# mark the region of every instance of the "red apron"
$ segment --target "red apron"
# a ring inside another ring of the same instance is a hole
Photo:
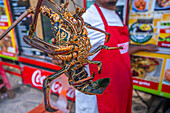
[[[104,43],[104,45],[113,47],[122,46],[123,46],[124,50],[106,50],[102,49],[93,60],[96,61],[101,61],[103,65],[102,68],[101,74],[98,74],[97,69],[97,65],[90,64],[90,73],[95,72],[96,74],[94,80],[94,81],[101,78],[110,78],[111,80],[110,84],[108,86],[102,95],[97,95],[97,100],[99,113],[131,113],[132,95],[132,78],[130,61],[129,50],[128,52],[129,46],[129,34],[127,26],[120,27],[114,26],[108,26],[107,22],[100,8],[95,4],[96,7],[102,19],[105,26],[105,31],[110,33],[111,35],[110,39],[108,43]]]

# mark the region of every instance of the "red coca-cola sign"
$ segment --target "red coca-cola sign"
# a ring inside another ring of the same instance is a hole
[[[47,71],[42,69],[37,68],[25,65],[22,65],[22,72],[23,80],[23,84],[31,85],[32,87],[37,88],[42,90],[43,84],[44,79],[48,76],[54,73],[54,72]],[[68,84],[68,79],[64,74],[62,75],[57,78],[50,84],[52,94],[53,93],[55,93],[59,95],[63,90],[66,91],[66,97],[69,99],[74,101],[75,97],[75,91],[73,87]]]
[[[34,71],[31,78],[32,78],[32,84],[37,87],[42,87],[43,82],[46,77],[47,76],[49,75],[42,75],[42,74],[41,70],[38,69]]]

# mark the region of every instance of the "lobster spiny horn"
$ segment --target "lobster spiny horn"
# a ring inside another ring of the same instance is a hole
[[[75,11],[77,15],[80,11],[80,8],[78,7],[76,7]]]
[[[82,8],[79,13],[78,15],[81,16],[86,12],[86,9],[84,8]]]

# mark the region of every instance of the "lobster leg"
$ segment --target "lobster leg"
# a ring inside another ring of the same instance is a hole
[[[93,55],[102,49],[110,50],[123,49],[123,47],[111,47],[103,45],[100,45],[99,47],[94,50],[90,53],[89,54],[90,56]]]
[[[59,46],[55,46],[50,44],[51,43],[46,42],[43,40],[42,40],[36,36],[34,35],[32,36],[24,36],[23,39],[25,42],[26,43],[32,46],[33,47],[38,49],[48,54],[52,55],[56,55],[69,53],[74,51],[78,51],[78,50],[77,46],[73,45],[67,46],[68,47],[62,46],[64,47],[59,48]],[[49,49],[49,48],[53,48],[54,49]],[[73,58],[75,56],[74,54]]]
[[[63,68],[57,72],[51,75],[46,78],[45,79],[43,83],[43,87],[44,97],[45,105],[45,109],[50,112],[54,112],[58,110],[59,109],[52,108],[50,104],[50,99],[49,101],[50,95],[49,97],[50,93],[50,88],[49,83],[58,77],[65,72],[67,72],[65,70],[66,68],[65,67]]]
[[[63,52],[64,51],[59,52],[61,51],[57,52],[56,52],[47,48],[48,47],[43,46],[35,41],[35,40],[32,39],[28,36],[24,36],[23,38],[24,42],[30,45],[35,48],[40,50],[46,53],[51,55],[58,54],[62,54],[67,53],[67,51]]]
[[[93,74],[90,76],[86,78],[82,79],[78,81],[69,81],[69,84],[72,85],[79,85],[83,84],[83,83],[93,79],[95,75],[94,71]]]
[[[70,61],[70,59],[73,59],[77,57],[77,53],[75,52],[70,53],[65,55],[57,55],[53,58],[55,58],[66,61]]]
[[[95,30],[105,34],[106,36],[106,42],[105,40],[106,44],[109,40],[110,38],[110,33],[104,31],[100,29],[96,28],[85,22],[84,23],[87,28]]]
[[[92,64],[97,64],[98,66],[98,73],[101,74],[102,66],[102,62],[100,61],[96,61],[88,60],[87,63]]]
[[[83,7],[80,11],[80,8],[77,7],[75,12],[77,13],[75,14],[74,15],[74,16],[79,24],[78,25],[77,27],[79,28],[78,33],[79,34],[83,33],[82,32],[83,27],[84,23],[84,21],[82,17],[78,15],[80,15],[83,14],[85,11]],[[80,21],[80,22],[79,23],[79,21]]]
[[[33,35],[32,38],[29,38],[35,41],[39,42],[44,45],[54,49],[59,49],[59,47],[51,44],[41,39],[35,35]]]

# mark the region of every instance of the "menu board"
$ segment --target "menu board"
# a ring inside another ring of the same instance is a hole
[[[170,55],[154,53],[144,52],[139,52],[137,53],[131,57],[131,68],[133,76],[133,83],[134,89],[136,89],[147,92],[153,94],[165,97],[170,98]]]
[[[170,93],[170,88],[169,89],[170,85],[170,58],[168,59],[166,59],[165,70],[163,74],[163,79],[162,86],[162,90],[160,91]],[[169,90],[167,90],[168,88]]]
[[[4,38],[0,40],[0,57],[6,58],[14,60],[17,60],[17,50],[15,36],[14,30],[13,30],[9,32]],[[7,0],[0,0],[0,35],[2,35],[8,28],[11,24],[12,23],[10,14],[9,9],[10,11],[9,5]]]
[[[139,52],[132,56],[131,57],[131,62],[133,78],[134,89],[136,89],[161,96],[170,98],[170,60],[169,62],[170,56],[170,7],[169,0],[132,0],[130,4],[129,23],[128,25],[129,29],[130,37],[130,44],[134,45],[138,45],[153,44],[159,46],[159,51],[155,53],[149,52]]]
[[[32,16],[31,14],[26,17],[19,23],[17,25],[15,28],[16,37],[17,37],[19,45],[21,45],[18,47],[30,47],[29,45],[24,42],[22,38],[23,38],[24,35],[27,35],[29,28],[30,23],[31,25],[32,20]],[[30,7],[29,0],[9,0],[10,8],[11,8],[12,18],[14,22],[22,13],[23,13]]]
[[[25,18],[21,19],[23,20],[16,25],[14,29],[15,29],[16,37],[17,38],[19,54],[23,56],[30,56],[32,58],[38,57],[39,58],[43,58],[44,60],[44,53],[39,50],[35,48],[32,48],[31,46],[24,42],[23,37],[23,36],[28,35],[29,29],[30,26],[32,22],[32,18],[33,14],[28,14]],[[34,0],[9,0],[13,22],[18,18],[20,18],[18,17],[30,8],[28,7],[35,7],[37,3],[37,0],[33,1]],[[41,17],[39,16],[36,29],[35,33],[39,38],[43,39],[42,32],[43,27],[40,25],[42,25],[40,19],[41,21]]]
[[[130,10],[129,23],[130,41],[131,44],[143,45],[146,44],[154,44],[160,46],[158,47],[162,47],[167,50],[167,48],[170,48],[170,5],[169,0],[163,0],[165,1],[159,0],[132,0]],[[167,54],[166,52],[165,54]]]

